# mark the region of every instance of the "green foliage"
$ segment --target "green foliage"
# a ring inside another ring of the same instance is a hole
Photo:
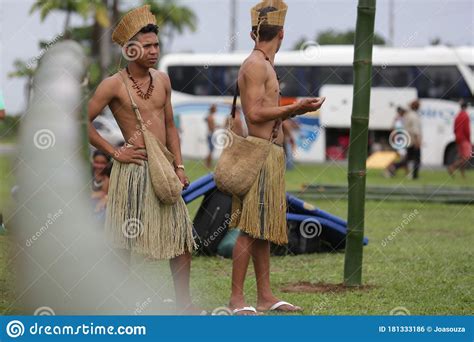
[[[353,45],[355,38],[355,30],[339,31],[330,29],[323,31],[319,32],[315,38],[315,42],[321,45]],[[374,45],[385,45],[386,43],[385,39],[380,35],[374,32]],[[297,50],[301,49],[304,44],[309,40],[303,37],[295,43],[293,50]]]
[[[18,134],[19,129],[20,125],[20,121],[21,117],[19,116],[15,116],[7,115],[4,120],[0,120],[0,143],[5,142],[13,142],[15,141]]]

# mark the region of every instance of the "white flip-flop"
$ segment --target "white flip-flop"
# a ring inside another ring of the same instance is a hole
[[[257,310],[253,307],[251,306],[247,306],[245,307],[234,309],[233,308],[232,312],[235,316],[235,314],[243,311],[248,311],[253,312],[256,316],[257,314]]]
[[[287,310],[278,310],[281,306],[286,305],[290,306],[294,308],[298,308],[296,306],[292,304],[285,301],[279,301],[271,306],[268,310],[269,311],[289,312],[297,312],[302,310],[289,311]]]

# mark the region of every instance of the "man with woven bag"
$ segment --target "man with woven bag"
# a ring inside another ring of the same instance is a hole
[[[233,251],[232,293],[229,305],[235,315],[254,315],[258,312],[271,311],[293,312],[302,310],[301,308],[280,300],[273,295],[270,285],[270,242],[281,245],[287,243],[286,198],[284,174],[285,170],[284,137],[282,126],[282,121],[291,117],[318,110],[324,102],[324,98],[308,98],[286,106],[279,106],[279,83],[274,67],[274,58],[280,47],[284,36],[283,26],[288,6],[281,0],[266,0],[251,8],[252,28],[251,37],[255,42],[255,48],[240,68],[238,80],[242,105],[249,133],[245,141],[266,146],[270,145],[255,179],[246,194],[242,196],[233,196],[232,226],[240,228],[241,232]],[[244,283],[250,257],[252,257],[255,269],[257,284],[257,309],[247,304],[243,293]],[[241,174],[248,174],[250,170],[241,170]],[[217,183],[225,185],[226,179],[219,183],[219,178]],[[239,162],[234,160],[234,165]]]
[[[110,178],[105,230],[112,246],[121,250],[120,255],[125,254],[127,259],[131,250],[154,259],[169,259],[176,293],[176,303],[181,312],[189,313],[193,311],[189,288],[191,253],[195,245],[192,234],[192,223],[185,204],[181,196],[181,191],[189,183],[184,171],[181,154],[178,133],[173,120],[173,113],[170,100],[171,88],[169,76],[155,69],[159,54],[158,28],[155,17],[150,11],[147,5],[128,12],[118,24],[112,36],[113,41],[121,46],[123,55],[128,61],[127,67],[101,82],[89,103],[89,133],[91,144],[114,159]],[[102,111],[105,106],[109,106],[124,136],[126,144],[118,149],[111,145],[99,135],[92,122]]]

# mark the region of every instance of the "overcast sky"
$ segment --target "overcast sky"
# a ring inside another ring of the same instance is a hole
[[[18,58],[28,60],[41,53],[37,43],[41,40],[51,40],[62,32],[65,15],[60,13],[53,14],[41,23],[38,13],[28,15],[34,0],[0,0],[0,87],[4,93],[7,109],[11,114],[25,109],[24,96],[24,81],[16,79],[9,79],[6,75],[13,70],[13,61]],[[394,0],[394,46],[426,46],[433,39],[439,37],[442,42],[454,45],[474,45],[474,0]],[[286,0],[289,7],[286,22],[283,50],[291,49],[297,40],[304,37],[312,41],[318,32],[328,29],[345,30],[355,28],[357,0]],[[198,30],[193,33],[188,32],[175,38],[171,48],[172,52],[186,51],[203,52],[223,52],[228,48],[230,32],[230,0],[180,0],[176,2],[190,7],[198,17]],[[250,22],[249,10],[258,0],[237,0],[237,50],[249,50],[252,46],[249,36]],[[375,31],[388,40],[389,36],[389,0],[377,0]],[[139,1],[122,1],[125,10],[137,5]],[[73,18],[73,25],[82,25],[84,21],[80,18]]]

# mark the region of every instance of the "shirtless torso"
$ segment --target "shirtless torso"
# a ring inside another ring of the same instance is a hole
[[[278,78],[271,61],[267,60],[262,52],[254,50],[241,66],[239,73],[239,86],[242,105],[244,109],[244,113],[251,113],[256,102],[263,107],[279,107],[280,90]],[[283,144],[284,138],[282,126],[276,122],[282,120],[279,118],[263,122],[256,122],[246,115],[248,129],[249,135],[265,139],[271,139],[275,126],[278,130],[275,133],[276,138],[275,142],[280,145]],[[256,87],[259,92],[253,92]],[[260,98],[255,97],[258,94]]]
[[[139,109],[146,128],[150,131],[166,146],[167,141],[166,132],[166,126],[165,109],[168,91],[166,86],[167,80],[167,76],[161,72],[151,69],[151,73],[154,85],[153,96],[146,100],[139,97],[132,88],[132,82],[127,78],[127,82],[133,98]],[[111,87],[115,93],[109,104],[109,106],[120,128],[126,142],[138,147],[145,147],[143,137],[140,133],[139,123],[134,112],[131,107],[131,103],[126,89],[121,76],[127,77],[125,72],[121,70],[122,76],[118,73],[110,77]],[[139,82],[140,88],[147,89],[149,85],[149,79],[142,83]]]
[[[171,86],[169,78],[165,73],[149,68],[153,81],[154,88],[150,97],[146,100],[140,97],[132,86],[133,82],[129,79],[125,70],[120,71],[101,82],[89,103],[89,134],[91,143],[97,148],[105,152],[120,162],[141,164],[147,157],[144,151],[145,145],[139,122],[132,108],[128,93],[123,81],[122,76],[126,78],[132,96],[139,109],[145,128],[149,131],[168,148],[175,158],[175,167],[181,167],[182,163],[178,132],[174,123],[171,102]],[[127,143],[134,146],[119,148],[111,145],[101,137],[91,123],[102,111],[107,106],[109,106]],[[146,91],[150,83],[150,75],[142,70],[141,77],[137,77],[132,68],[131,73],[142,91]],[[177,169],[178,178],[185,184],[189,183],[183,169]]]

